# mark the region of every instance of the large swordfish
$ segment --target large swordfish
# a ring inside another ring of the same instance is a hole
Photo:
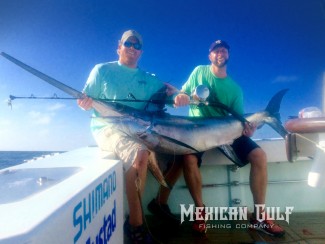
[[[280,91],[273,96],[269,102],[265,110],[249,115],[244,115],[242,120],[238,120],[238,116],[233,116],[206,118],[180,116],[176,116],[165,113],[156,113],[145,111],[140,111],[117,102],[94,99],[93,107],[102,117],[98,119],[103,119],[113,126],[111,128],[138,140],[148,146],[148,148],[154,152],[158,152],[179,155],[205,151],[223,145],[229,144],[242,135],[243,127],[243,120],[250,122],[256,123],[258,127],[268,124],[284,138],[287,133],[279,119],[279,110],[282,99],[287,89]],[[31,67],[1,51],[2,56],[31,73],[75,98],[83,98],[82,93],[62,83]],[[156,178],[161,182],[161,173],[156,164],[151,162],[149,168]]]

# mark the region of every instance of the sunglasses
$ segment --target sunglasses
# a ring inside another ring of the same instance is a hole
[[[126,41],[123,45],[128,48],[132,48],[130,47],[133,46],[133,48],[137,50],[141,50],[142,47],[141,44],[138,43],[134,43]]]

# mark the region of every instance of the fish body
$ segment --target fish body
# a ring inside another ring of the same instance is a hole
[[[123,133],[145,144],[152,151],[170,154],[180,155],[199,152],[203,152],[221,145],[230,144],[237,138],[242,135],[243,128],[243,123],[233,116],[217,117],[206,118],[198,117],[176,116],[165,113],[155,113],[143,111],[139,111],[123,105],[111,103],[106,103],[103,114],[107,114],[105,118],[108,124],[112,125],[112,129]],[[287,132],[282,125],[278,117],[280,105],[283,97],[287,90],[282,90],[273,96],[265,110],[254,114],[244,115],[244,117],[248,122],[256,124],[258,128],[262,127],[264,124],[268,124],[279,133],[282,137],[286,136]],[[119,114],[115,114],[117,110]]]

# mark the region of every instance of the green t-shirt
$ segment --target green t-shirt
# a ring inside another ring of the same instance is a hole
[[[106,99],[129,99],[148,100],[161,89],[165,87],[164,83],[154,75],[146,72],[138,68],[130,68],[116,61],[96,65],[91,72],[89,76],[83,91],[89,96],[93,98]],[[92,133],[93,132],[109,124],[104,119],[100,118],[100,115],[94,110],[91,126]],[[156,110],[159,109],[152,104],[144,102],[120,102],[123,104],[141,110]]]
[[[219,78],[214,75],[211,70],[211,65],[201,65],[196,67],[193,71],[185,84],[183,85],[182,90],[188,94],[192,94],[195,89],[198,85],[205,85],[210,89],[210,94],[207,100],[210,103],[219,102],[229,107],[239,114],[243,114],[243,95],[242,91],[240,87],[233,79],[228,76],[224,78]],[[202,106],[190,105],[189,116],[202,117],[213,117],[224,116],[228,114],[225,110],[214,106]]]

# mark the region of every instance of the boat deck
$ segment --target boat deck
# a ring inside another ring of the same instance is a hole
[[[147,222],[151,232],[157,242],[163,244],[180,244],[184,243],[188,244],[229,243],[302,243],[325,243],[325,212],[313,212],[311,213],[293,213],[290,217],[290,223],[283,221],[276,221],[287,231],[284,237],[272,237],[261,232],[253,230],[247,228],[248,223],[245,221],[209,221],[210,228],[205,237],[196,236],[191,233],[191,222],[185,220],[178,230],[174,228],[171,230],[165,227],[162,222],[151,215],[146,215]]]

